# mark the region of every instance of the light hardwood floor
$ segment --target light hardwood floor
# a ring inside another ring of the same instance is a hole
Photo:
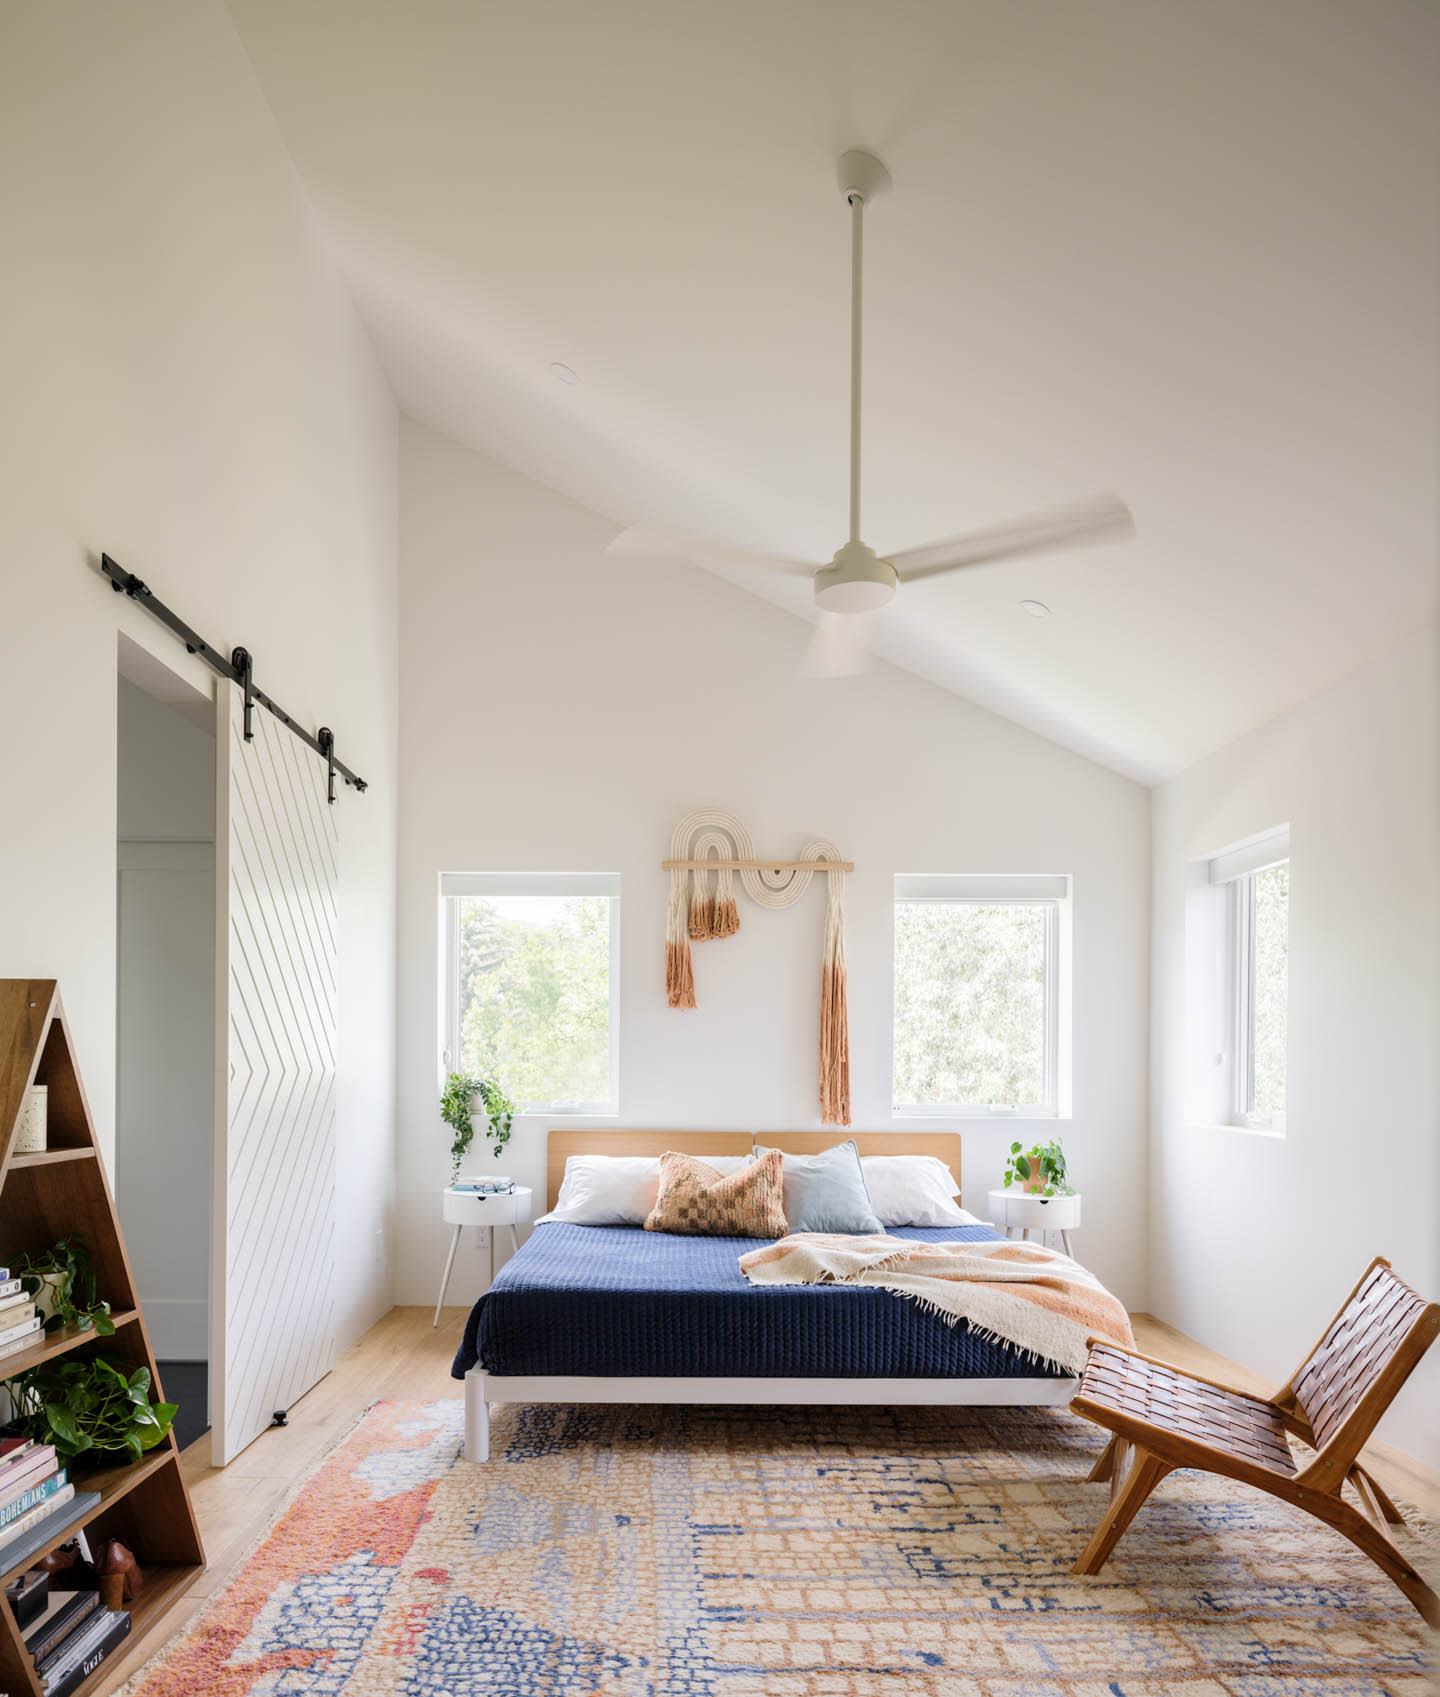
[[[208,1435],[184,1453],[184,1467],[204,1539],[209,1566],[201,1579],[152,1634],[134,1643],[97,1690],[102,1697],[116,1689],[171,1634],[179,1630],[225,1582],[263,1532],[296,1484],[374,1401],[459,1397],[463,1387],[448,1374],[468,1309],[445,1308],[439,1328],[432,1330],[430,1309],[394,1308],[339,1358],[333,1371],[291,1409],[288,1427],[266,1431],[225,1469],[211,1468]],[[1239,1387],[1268,1395],[1274,1388],[1150,1316],[1137,1313],[1132,1319],[1139,1350],[1198,1373],[1226,1377]],[[1387,1445],[1377,1444],[1366,1452],[1375,1475],[1390,1493],[1440,1517],[1440,1477]]]

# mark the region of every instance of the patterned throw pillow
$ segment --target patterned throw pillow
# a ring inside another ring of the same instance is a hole
[[[703,1160],[669,1150],[661,1156],[659,1189],[656,1205],[644,1222],[646,1230],[681,1234],[765,1238],[782,1238],[788,1230],[783,1203],[783,1164],[778,1150],[752,1161],[736,1173],[723,1175]]]

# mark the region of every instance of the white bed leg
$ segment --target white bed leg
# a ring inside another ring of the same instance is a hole
[[[489,1460],[489,1408],[486,1396],[486,1374],[478,1364],[465,1374],[465,1434],[464,1457],[469,1462],[483,1463]]]

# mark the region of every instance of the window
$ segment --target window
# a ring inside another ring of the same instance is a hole
[[[1229,963],[1228,1009],[1231,1034],[1229,1079],[1230,1117],[1237,1124],[1283,1133],[1285,1123],[1288,1020],[1288,943],[1289,853],[1288,828],[1261,836],[1215,857],[1210,863],[1210,882],[1226,886]]]
[[[609,874],[443,874],[441,884],[445,968],[442,1005],[443,1068],[496,1078],[523,1112],[607,1114],[617,1111],[619,876]]]
[[[1015,1113],[1039,1117],[1068,1114],[1068,1072],[1070,880],[1056,876],[903,875],[895,879],[894,960],[893,1100],[896,1113],[941,1114]]]

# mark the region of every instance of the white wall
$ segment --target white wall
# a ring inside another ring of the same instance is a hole
[[[374,1251],[377,1230],[388,1229],[393,1162],[395,722],[395,410],[388,388],[330,263],[242,48],[219,0],[131,0],[119,7],[74,0],[15,0],[0,10],[0,370],[0,723],[0,972],[59,977],[104,1150],[113,1154],[117,629],[179,666],[185,653],[93,572],[102,548],[141,575],[212,642],[251,648],[260,682],[306,723],[336,728],[340,755],[372,782],[368,795],[342,797],[338,1339],[348,1342],[389,1304],[389,1279]]]
[[[440,870],[599,870],[622,875],[620,1124],[767,1129],[816,1127],[816,1042],[823,901],[818,886],[793,910],[770,915],[743,901],[740,936],[695,948],[698,1010],[670,1011],[663,995],[664,857],[675,821],[693,806],[715,804],[737,811],[763,848],[792,855],[810,835],[829,835],[857,865],[846,886],[855,1126],[898,1130],[890,1108],[891,877],[898,871],[1065,871],[1075,876],[1075,1120],[1060,1127],[1085,1197],[1084,1254],[1125,1298],[1139,1304],[1145,1291],[1145,1112],[1149,799],[1146,790],[908,675],[883,666],[860,678],[819,684],[796,675],[810,627],[697,568],[623,565],[600,555],[615,526],[407,420],[401,431],[401,621],[400,1036],[399,1301],[434,1302],[445,1241],[438,1192],[448,1176],[448,1134],[437,1115],[436,882]],[[1012,1135],[1049,1134],[1054,1122],[965,1124],[966,1199],[981,1212]],[[541,1187],[545,1121],[518,1121],[505,1169]],[[480,1254],[468,1247],[451,1299],[472,1298],[481,1287]]]
[[[208,718],[198,723],[171,703],[154,699],[122,675],[118,689],[117,1074],[114,1185],[117,1208],[153,1348],[159,1360],[208,1360],[212,1154],[214,1142],[214,847],[216,744]]]
[[[1154,795],[1152,1301],[1155,1312],[1202,1342],[1281,1383],[1293,1370],[1373,1254],[1382,1253],[1426,1296],[1440,1294],[1440,1070],[1436,1040],[1440,1027],[1440,638],[1427,629],[1390,654],[1157,789]],[[1291,830],[1290,999],[1285,1139],[1186,1125],[1185,882],[1187,863],[1285,821]],[[1431,1465],[1440,1465],[1440,1358],[1427,1362],[1382,1426],[1380,1434]]]
[[[156,699],[123,674],[118,680],[117,723],[118,791],[116,833],[120,841],[214,842],[216,750],[213,724],[207,707],[203,723],[171,702]]]

